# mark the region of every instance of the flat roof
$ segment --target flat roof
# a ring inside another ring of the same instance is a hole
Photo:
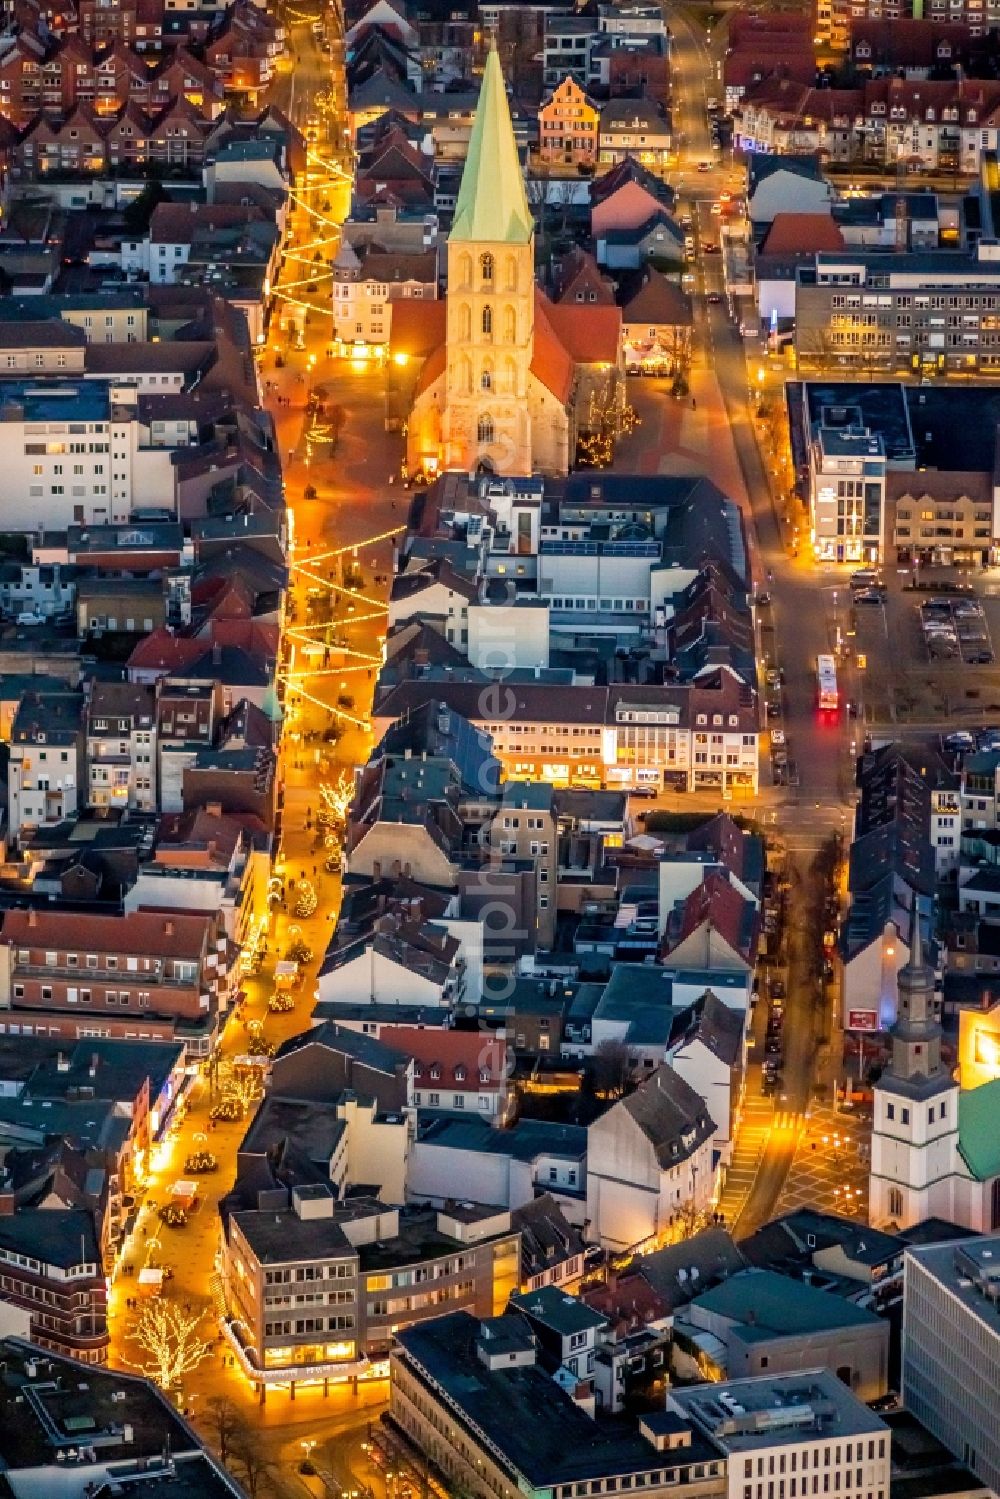
[[[917,1248],[906,1248],[906,1258],[915,1261],[995,1337],[1000,1339],[1000,1309],[986,1292],[987,1286],[993,1294],[1000,1286],[1000,1235],[975,1237]]]
[[[400,1330],[395,1337],[405,1359],[449,1399],[449,1412],[473,1431],[476,1441],[488,1440],[500,1461],[516,1476],[522,1476],[536,1489],[605,1476],[683,1468],[718,1459],[706,1442],[695,1433],[691,1445],[660,1453],[641,1436],[635,1422],[606,1417],[596,1420],[587,1415],[553,1379],[537,1365],[491,1369],[478,1357],[477,1344],[482,1324],[472,1316],[461,1311]]]
[[[0,390],[0,421],[15,422],[71,421],[76,422],[107,422],[111,413],[110,382],[99,380],[68,381],[63,378],[51,381],[31,380],[4,382]]]
[[[823,1440],[878,1433],[888,1435],[888,1425],[857,1398],[829,1370],[815,1369],[793,1374],[735,1380],[670,1391],[667,1405],[689,1419],[722,1451],[736,1454],[772,1447],[797,1445],[806,1440]]]
[[[852,412],[857,414],[863,427],[882,437],[888,462],[898,464],[914,463],[916,457],[914,439],[904,387],[898,380],[864,383],[821,381],[805,381],[801,386],[806,405],[810,429],[814,431],[821,425],[828,431],[834,427],[846,425]]]

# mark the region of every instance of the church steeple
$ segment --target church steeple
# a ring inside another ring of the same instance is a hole
[[[890,1028],[892,1051],[888,1071],[893,1077],[911,1081],[915,1079],[935,1079],[942,1075],[941,1050],[942,1031],[936,1008],[934,970],[924,962],[919,914],[914,900],[909,961],[899,970],[897,981],[898,1003],[896,1023]]]
[[[491,48],[487,56],[481,89],[449,239],[450,243],[462,242],[525,245],[532,240],[534,226],[525,190],[501,66],[495,48]]]

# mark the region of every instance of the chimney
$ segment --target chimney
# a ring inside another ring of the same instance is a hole
[[[99,1057],[97,1053],[92,1053],[88,1070],[90,1078],[95,1079],[97,1075],[99,1061]]]
[[[28,926],[32,928],[37,925],[37,911],[33,908],[28,911]]]
[[[164,925],[164,935],[168,937],[173,937],[175,934],[175,928],[172,920],[167,920]]]
[[[221,817],[222,815],[222,806],[221,801],[210,801],[205,804],[204,810],[207,815]]]
[[[70,1069],[70,1061],[66,1054],[59,1050],[57,1057],[57,1073],[67,1073]]]

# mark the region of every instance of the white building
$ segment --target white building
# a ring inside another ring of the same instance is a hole
[[[356,246],[343,242],[333,264],[333,330],[340,352],[348,356],[355,351],[383,351],[389,344],[393,301],[402,299],[433,300],[437,298],[437,252],[431,249],[415,253],[387,251],[376,245]]]
[[[0,503],[6,528],[11,531],[35,531],[41,517],[49,530],[65,530],[73,524],[126,523],[132,510],[143,505],[174,508],[174,474],[169,448],[154,441],[153,433],[137,412],[137,392],[103,380],[53,381],[39,383],[20,381],[6,383],[0,393]]]
[[[909,961],[898,975],[898,1017],[891,1029],[892,1055],[875,1088],[868,1213],[873,1226],[902,1229],[935,1216],[981,1232],[1000,1229],[1000,1133],[995,1126],[1000,1108],[1000,1080],[994,1043],[991,1081],[979,1081],[977,1086],[961,1086],[941,1059],[942,1034],[933,971],[923,963],[921,935],[917,926]]]
[[[442,1206],[457,1193],[477,1203],[516,1210],[530,1203],[544,1189],[559,1205],[570,1224],[583,1224],[587,1209],[586,1191],[588,1144],[586,1129],[523,1119],[510,1129],[498,1130],[481,1120],[465,1119],[457,1121],[445,1118],[436,1120],[420,1132],[411,1149],[407,1179],[407,1200]]]
[[[906,1250],[904,1272],[901,1391],[905,1407],[994,1493],[1000,1491],[1000,1405],[996,1399],[1000,1383],[1000,1238],[993,1236]]]
[[[587,1211],[591,1236],[610,1249],[623,1250],[640,1245],[657,1246],[663,1239],[683,1236],[710,1206],[714,1196],[713,1145],[715,1127],[703,1101],[676,1072],[662,1066],[632,1094],[621,1100],[588,1127],[587,1172]]]
[[[774,1499],[782,1485],[786,1495],[835,1495],[842,1499],[889,1499],[890,1429],[830,1371],[818,1368],[802,1373],[742,1379],[671,1390],[666,1407],[691,1423],[727,1460],[727,1499]]]

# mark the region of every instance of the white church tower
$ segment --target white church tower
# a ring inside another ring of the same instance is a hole
[[[941,1031],[933,970],[924,963],[918,915],[914,908],[910,959],[898,974],[898,1013],[891,1031],[891,1059],[875,1089],[869,1189],[869,1218],[872,1226],[905,1228],[932,1216],[951,1217],[954,1180],[958,1167],[959,1086],[941,1061]]]

